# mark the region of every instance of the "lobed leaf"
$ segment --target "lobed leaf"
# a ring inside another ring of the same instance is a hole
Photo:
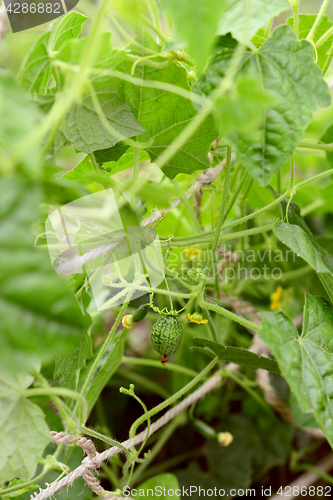
[[[73,11],[62,18],[52,37],[52,33],[54,26],[52,22],[45,32],[38,37],[22,62],[18,77],[18,82],[30,92],[36,92],[44,94],[48,86],[52,74],[51,70],[52,52],[58,51],[65,42],[73,38],[77,38],[81,31],[82,25],[89,18],[77,12]]]
[[[203,69],[209,55],[219,23],[220,16],[224,8],[225,0],[197,0],[194,9],[192,0],[183,0],[180,2],[176,0],[162,0],[162,4],[166,11],[174,19],[176,27],[176,36],[185,41],[189,53],[193,58],[196,63],[199,70]]]
[[[320,297],[313,297],[307,293],[305,304],[302,334],[299,336],[291,318],[282,312],[274,313],[269,312],[261,313],[263,321],[259,336],[268,346],[277,360],[282,374],[286,379],[302,411],[312,413],[328,440],[333,447],[333,394],[331,381],[333,373],[333,306]]]
[[[327,107],[331,101],[329,90],[315,61],[312,46],[304,40],[299,41],[290,26],[281,26],[276,28],[271,37],[258,49],[245,53],[236,81],[244,75],[258,81],[252,88],[257,92],[258,85],[275,100],[271,103],[267,103],[261,117],[259,126],[254,129],[244,130],[235,124],[234,130],[223,130],[224,119],[223,108],[218,120],[225,138],[235,149],[237,157],[255,180],[263,186],[268,184],[276,172],[278,172],[300,141],[305,130],[308,126],[317,107]],[[214,90],[225,75],[235,48],[235,42],[228,36],[221,39],[216,48],[215,53],[205,73],[199,80],[198,84],[202,92],[209,94]],[[254,114],[255,120],[258,116],[251,109],[247,114],[247,120]],[[245,94],[245,106],[249,99]],[[243,104],[240,98],[238,107]],[[229,99],[232,101],[232,92]]]
[[[125,87],[126,99],[139,123],[146,129],[146,134],[140,136],[140,142],[150,142],[145,148],[153,162],[179,135],[190,122],[196,113],[192,103],[187,99],[179,95],[163,90],[142,87],[126,82]],[[191,174],[195,171],[204,169],[210,166],[208,156],[211,144],[217,136],[212,118],[208,116],[190,138],[165,165],[162,169],[166,176],[173,179],[179,172]],[[187,71],[175,62],[165,68],[157,69],[137,64],[135,76],[145,79],[160,81],[190,90],[187,80]],[[161,50],[151,38],[149,34],[144,33],[142,43],[157,50]],[[124,66],[125,72],[130,73],[132,65],[127,62]],[[143,51],[138,54],[142,56],[148,55]]]
[[[50,441],[50,432],[46,423],[42,410],[35,404],[20,395],[21,392],[31,385],[34,378],[28,375],[12,376],[0,370],[0,430],[1,436],[0,459],[0,485],[15,478],[26,480],[30,480],[33,476],[36,470],[38,461],[41,457],[45,447]],[[7,391],[8,395],[4,395]]]
[[[237,40],[242,43],[247,43],[253,38],[260,28],[267,26],[272,18],[285,11],[290,9],[290,3],[286,0],[271,0],[268,2],[265,0],[224,0],[221,19],[219,25],[218,34],[223,35],[229,33]]]
[[[305,39],[311,30],[314,23],[317,17],[316,15],[300,14],[298,17],[298,35],[301,40]],[[333,37],[333,33],[320,47],[316,48],[316,53],[317,63],[322,70],[326,63],[328,58],[328,54],[327,54],[331,47]],[[333,26],[333,23],[329,20],[327,15],[324,15],[321,21],[318,26],[314,35],[313,42],[316,43],[319,39],[323,35]],[[286,24],[294,28],[294,19],[295,18],[291,17],[286,20]]]
[[[94,97],[98,100],[101,111],[107,123],[119,134],[126,138],[143,134],[145,130],[136,120],[125,99],[122,80],[105,76],[92,75],[90,79],[91,88],[85,94],[80,103],[73,105],[62,121],[56,144],[57,150],[66,144],[78,150],[89,154],[97,150],[103,150],[114,147],[121,139],[105,128],[104,124],[101,118],[99,109],[95,107]],[[94,65],[94,69],[112,69],[120,63],[126,53],[112,48],[110,42],[110,33],[105,32],[99,35],[99,43]],[[86,49],[88,38],[83,38],[78,40],[71,40],[65,44],[57,56],[58,60],[75,65],[79,64]],[[61,86],[64,84],[64,75],[59,71],[57,78]]]

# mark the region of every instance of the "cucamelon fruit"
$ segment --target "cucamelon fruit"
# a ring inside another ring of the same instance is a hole
[[[177,316],[170,316],[162,315],[154,324],[151,331],[151,341],[154,348],[158,353],[162,355],[161,363],[164,365],[167,361],[167,356],[173,353],[177,350],[180,343],[182,339],[183,334],[182,327],[179,320]]]

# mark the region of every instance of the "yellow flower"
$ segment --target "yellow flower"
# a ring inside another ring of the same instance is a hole
[[[201,249],[199,249],[196,247],[191,246],[189,249],[188,247],[184,249],[185,256],[191,260],[192,261],[200,259],[200,257],[203,252]]]
[[[274,311],[282,308],[282,299],[281,301],[283,289],[281,286],[278,286],[276,290],[271,296],[271,302],[270,309]]]
[[[200,313],[196,313],[196,312],[191,315],[192,314],[188,314],[188,318],[190,321],[191,322],[199,324],[206,324],[208,323],[208,319],[203,319],[203,317]]]
[[[125,328],[129,329],[135,324],[132,321],[132,315],[125,315],[122,319],[122,324]]]
[[[217,439],[218,441],[221,446],[228,446],[233,440],[233,435],[229,432],[220,432],[219,434],[218,432]]]

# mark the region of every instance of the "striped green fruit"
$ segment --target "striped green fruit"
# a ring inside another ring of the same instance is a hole
[[[169,316],[163,315],[160,319],[155,322],[152,328],[151,333],[151,341],[154,348],[158,353],[162,355],[162,364],[165,364],[168,355],[173,353],[177,350],[180,343],[182,339],[183,334],[182,327],[178,318],[174,316]]]

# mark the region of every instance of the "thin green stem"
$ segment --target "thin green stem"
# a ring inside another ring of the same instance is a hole
[[[37,388],[31,388],[21,392],[21,396],[24,397],[47,396],[51,397],[54,396],[59,396],[72,398],[81,404],[82,408],[83,415],[82,416],[84,420],[87,416],[87,404],[85,398],[80,394],[72,390],[67,388],[57,387],[41,387]]]
[[[192,223],[193,229],[199,233],[201,232],[201,230],[200,225],[193,208],[188,199],[185,193],[178,183],[175,179],[172,179],[172,182],[176,189],[180,198],[181,198],[186,208]]]
[[[299,148],[303,148],[321,150],[331,152],[333,152],[333,144],[322,144],[314,143],[309,141],[303,140],[298,146]]]
[[[172,435],[180,424],[180,420],[176,417],[164,430],[158,440],[153,447],[151,451],[149,460],[139,465],[135,471],[132,477],[132,481],[133,483],[137,482],[147,467],[153,460],[158,454]]]
[[[247,181],[249,176],[249,174],[245,171],[244,171],[239,183],[234,193],[233,194],[231,199],[226,209],[225,214],[224,220],[226,220],[236,201],[243,187]]]
[[[27,488],[34,485],[38,486],[38,482],[44,477],[48,474],[49,470],[44,468],[42,472],[32,480],[19,484],[6,489],[0,490],[0,496],[5,496],[9,494],[10,493],[23,489]]]
[[[327,54],[327,58],[323,67],[322,71],[323,75],[325,75],[330,66],[331,62],[332,62],[333,54],[333,41],[332,41],[330,50],[329,50]]]
[[[203,379],[211,370],[218,362],[218,358],[216,357],[191,381],[169,398],[149,411],[148,414],[150,418],[155,415],[162,410],[172,404],[189,391]],[[142,415],[132,424],[129,435],[131,439],[135,436],[137,428],[146,420],[146,416]]]
[[[325,34],[321,36],[317,42],[315,43],[315,47],[317,48],[321,46],[322,44],[326,42],[326,41],[333,33],[333,27],[331,27]]]
[[[155,25],[157,29],[161,32],[161,27],[160,22],[158,9],[156,4],[155,0],[147,0],[148,5],[149,5],[153,15]]]
[[[133,292],[131,290],[128,294],[127,300],[122,306],[109,333],[109,334],[105,341],[94,362],[84,383],[81,390],[81,395],[85,395],[89,387],[90,383],[99,364],[109,344],[112,340],[117,328],[126,309],[130,301]]]
[[[215,258],[216,251],[220,237],[221,228],[225,219],[225,214],[228,197],[229,191],[230,178],[231,166],[231,148],[227,145],[227,156],[225,170],[225,177],[222,197],[217,224],[215,230],[212,244],[211,246],[209,259],[207,269],[207,277],[210,272],[212,264]]]
[[[272,17],[269,22],[265,30],[264,34],[264,38],[267,39],[269,35],[271,28],[273,20],[273,17]]]
[[[139,87],[151,88],[161,90],[179,95],[184,98],[200,105],[204,105],[208,99],[203,97],[176,85],[170,84],[169,83],[152,80],[144,80],[119,71],[110,69],[111,70],[90,67],[87,71],[90,75],[104,76],[108,76],[128,82]],[[81,67],[60,61],[54,61],[53,65],[64,68],[66,71],[70,70],[78,73]]]
[[[123,446],[117,441],[105,435],[87,427],[82,425],[80,428],[81,432],[85,434],[100,440],[112,446],[114,446],[118,448],[123,451],[123,452],[129,459],[130,455],[130,452]]]
[[[190,376],[194,377],[198,375],[198,373],[184,366],[175,364],[169,362],[163,367],[160,361],[151,360],[151,359],[140,358],[128,357],[124,356],[122,359],[122,363],[136,365],[149,366],[165,370],[165,369]]]
[[[295,178],[295,156],[293,152],[290,159],[290,185],[289,190],[291,190],[291,192],[294,188]]]
[[[68,430],[69,429],[70,430],[73,426],[74,425],[67,412],[65,403],[58,397],[58,396],[54,395],[50,398],[55,405],[61,416],[66,424]],[[31,369],[31,370],[36,379],[39,380],[39,381],[44,388],[48,388],[50,387],[48,382],[39,371],[34,368]]]
[[[203,309],[204,318],[208,320],[208,327],[212,340],[216,342],[218,341],[217,336],[217,334],[214,323],[212,320],[209,310],[205,309]],[[219,294],[218,297],[219,299]]]
[[[295,0],[293,3],[294,19],[294,30],[297,37],[298,39],[299,35],[299,15],[298,8],[299,0]]]
[[[203,244],[212,242],[214,238],[214,234],[211,230],[201,234],[194,234],[193,236],[181,237],[175,237],[172,241],[173,247],[185,247],[192,244]],[[270,231],[273,227],[274,223],[273,223],[241,231],[231,233],[223,234],[225,233],[220,234],[219,242],[223,242],[235,239],[239,239],[245,237]],[[161,239],[160,243],[161,247],[167,246],[167,242]]]
[[[330,0],[324,0],[321,7],[314,24],[313,25],[307,37],[306,36],[306,40],[311,41],[313,41],[313,39],[315,35],[317,29],[322,20]]]
[[[306,471],[310,471],[312,472],[325,481],[329,484],[333,484],[333,477],[321,469],[311,464],[303,464],[296,466],[294,470],[297,471],[305,470]]]
[[[134,184],[139,178],[140,166],[140,161],[141,149],[139,148],[135,148],[134,151],[133,167],[132,174],[132,180]],[[131,198],[131,207],[135,212],[136,207],[137,197],[133,194]]]
[[[204,308],[214,311],[248,328],[258,331],[260,330],[260,325],[257,324],[247,320],[224,308],[215,304],[210,303],[205,301],[199,296],[198,298],[198,302],[201,307]]]
[[[148,52],[152,54],[158,55],[158,53],[151,49],[141,44],[131,37],[118,22],[112,14],[113,13],[109,12],[108,13],[112,21],[123,36],[128,40],[134,45],[144,50],[144,51]]]
[[[192,294],[179,293],[179,292],[165,290],[163,289],[152,288],[135,284],[128,283],[127,286],[128,288],[132,288],[136,290],[140,290],[145,291],[148,293],[153,293],[171,296],[173,297],[184,298],[191,298]],[[125,286],[122,284],[112,284],[112,288],[122,288]],[[108,303],[104,304],[103,308],[107,308],[107,304]],[[102,310],[102,308],[99,309]]]
[[[296,191],[311,183],[326,177],[332,175],[333,175],[333,169],[329,169],[329,170],[323,172],[301,182],[300,182],[294,186],[294,191]]]

